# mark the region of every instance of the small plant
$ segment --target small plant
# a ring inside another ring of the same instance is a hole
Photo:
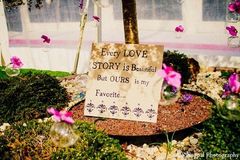
[[[56,106],[57,108],[61,108],[67,106],[68,98],[67,93],[65,88],[61,87],[57,79],[47,75],[39,74],[41,75],[35,75],[28,77],[20,77],[5,79],[0,79],[0,124],[6,122],[11,123],[15,121],[25,120],[29,120],[35,118],[39,118],[46,117],[47,113],[46,112],[46,108],[52,105]]]
[[[167,151],[165,159],[166,160],[168,159],[168,155],[172,152],[173,147],[172,143],[175,132],[173,132],[170,139],[169,138],[168,133],[166,132],[163,133],[165,134],[167,141]]]

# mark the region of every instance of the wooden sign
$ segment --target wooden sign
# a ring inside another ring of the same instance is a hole
[[[129,44],[109,44],[105,43],[97,44],[92,44],[92,52],[90,62],[89,78],[88,80],[86,98],[84,110],[84,116],[90,116],[112,118],[150,122],[157,122],[158,104],[160,97],[161,82],[162,80],[156,73],[157,70],[161,69],[163,56],[163,46],[157,45]]]

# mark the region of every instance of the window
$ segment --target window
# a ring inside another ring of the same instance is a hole
[[[43,3],[43,7],[40,9],[34,7],[33,6],[31,11],[29,11],[30,21],[31,22],[60,22],[78,22],[80,21],[80,17],[79,0],[73,0],[69,1],[63,0],[54,0],[56,1],[52,1],[51,4],[47,4],[44,0]],[[90,1],[88,11],[89,16],[90,18],[93,14],[94,10],[92,1]]]
[[[179,0],[155,0],[154,2],[155,12],[154,19],[171,20],[181,20],[182,18],[182,8],[181,4]]]
[[[28,11],[30,19],[30,22],[56,22],[58,21],[57,14],[58,1],[52,1],[52,3],[48,4],[44,1],[43,2],[43,7],[39,9],[34,7],[35,5],[34,3],[32,6],[31,11]],[[36,3],[35,0],[34,2]]]
[[[179,0],[136,0],[137,14],[138,19],[147,19],[152,20],[150,19],[161,20],[181,20],[182,18],[182,8],[181,4]],[[114,0],[113,2],[114,18],[118,20],[122,19],[122,5],[120,0]]]
[[[19,8],[15,8],[10,10],[5,9],[5,13],[7,22],[7,26],[9,31],[18,32],[22,32],[22,27],[21,16]]]
[[[203,21],[224,21],[226,17],[226,0],[203,0],[203,16],[202,14]]]
[[[69,0],[68,1],[64,0],[60,0],[60,12],[61,22],[79,22],[80,20],[79,0],[73,0],[69,1]],[[89,3],[88,13],[88,17],[92,17],[94,12],[93,2],[90,0]]]

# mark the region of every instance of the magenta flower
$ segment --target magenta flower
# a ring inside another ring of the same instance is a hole
[[[180,88],[181,84],[181,74],[178,74],[180,73],[174,71],[172,67],[167,66],[164,64],[163,63],[163,68],[165,68],[159,71],[158,72],[157,74],[163,78],[164,78],[165,81],[170,85],[177,88]]]
[[[228,83],[230,87],[232,92],[235,93],[240,93],[240,84],[238,74],[234,73],[229,77],[228,82]]]
[[[236,0],[233,2],[229,3],[228,8],[229,12],[238,12],[236,13],[240,14],[240,0]]]
[[[20,59],[21,58],[19,58],[15,56],[11,57],[10,61],[12,62],[10,64],[14,65],[13,66],[13,68],[20,68],[24,65],[23,64]]]
[[[43,43],[46,43],[44,42],[49,43],[50,43],[50,38],[47,36],[46,35],[42,35],[41,38],[43,39]]]
[[[48,108],[47,111],[48,113],[52,114],[54,119],[56,122],[60,122],[62,121],[67,123],[68,124],[73,124],[74,122],[74,120],[70,117],[72,116],[72,112],[68,112],[65,110],[59,111],[53,108]]]
[[[92,16],[93,20],[98,21],[96,22],[100,22],[100,17],[96,16]]]
[[[184,27],[181,25],[180,25],[176,27],[175,30],[177,32],[183,32],[184,31]]]
[[[229,2],[228,9],[230,12],[234,12],[235,10],[235,3],[230,3]]]
[[[237,36],[238,31],[237,30],[234,26],[228,26],[227,25],[226,30],[228,30],[229,34],[232,36]]]

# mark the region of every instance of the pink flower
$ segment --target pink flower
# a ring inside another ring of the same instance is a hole
[[[229,2],[228,9],[230,12],[234,12],[235,10],[235,3],[230,3]]]
[[[228,82],[228,83],[230,87],[232,92],[235,93],[240,93],[240,84],[238,74],[234,73],[229,77]]]
[[[11,56],[11,60],[10,58],[11,63],[13,66],[13,68],[20,68],[24,65],[23,64],[20,59],[21,58],[19,58],[15,56],[13,56],[12,58]]]
[[[237,36],[238,31],[237,30],[234,26],[229,26],[231,27],[228,26],[227,25],[226,30],[228,30],[229,34],[232,36]]]
[[[181,74],[178,74],[180,73],[174,71],[172,67],[167,66],[164,64],[163,63],[163,68],[165,68],[159,71],[158,72],[157,74],[163,78],[164,78],[165,81],[170,85],[177,88],[180,88],[181,84]]]
[[[236,13],[240,14],[240,0],[236,0],[233,2],[229,3],[228,8],[229,12],[238,12]]]
[[[73,124],[74,122],[74,120],[70,117],[72,116],[72,112],[68,112],[65,110],[60,111],[60,112],[57,110],[53,108],[48,108],[47,111],[48,113],[52,114],[55,121],[58,122],[59,122],[63,121],[69,124]]]
[[[100,17],[96,16],[92,16],[93,20],[98,21],[96,22],[100,22]]]
[[[176,27],[175,30],[177,32],[183,32],[184,31],[184,27],[181,25],[180,25]]]
[[[44,42],[49,43],[50,43],[50,38],[47,36],[46,35],[42,35],[41,38],[43,39],[43,43],[46,43]]]

